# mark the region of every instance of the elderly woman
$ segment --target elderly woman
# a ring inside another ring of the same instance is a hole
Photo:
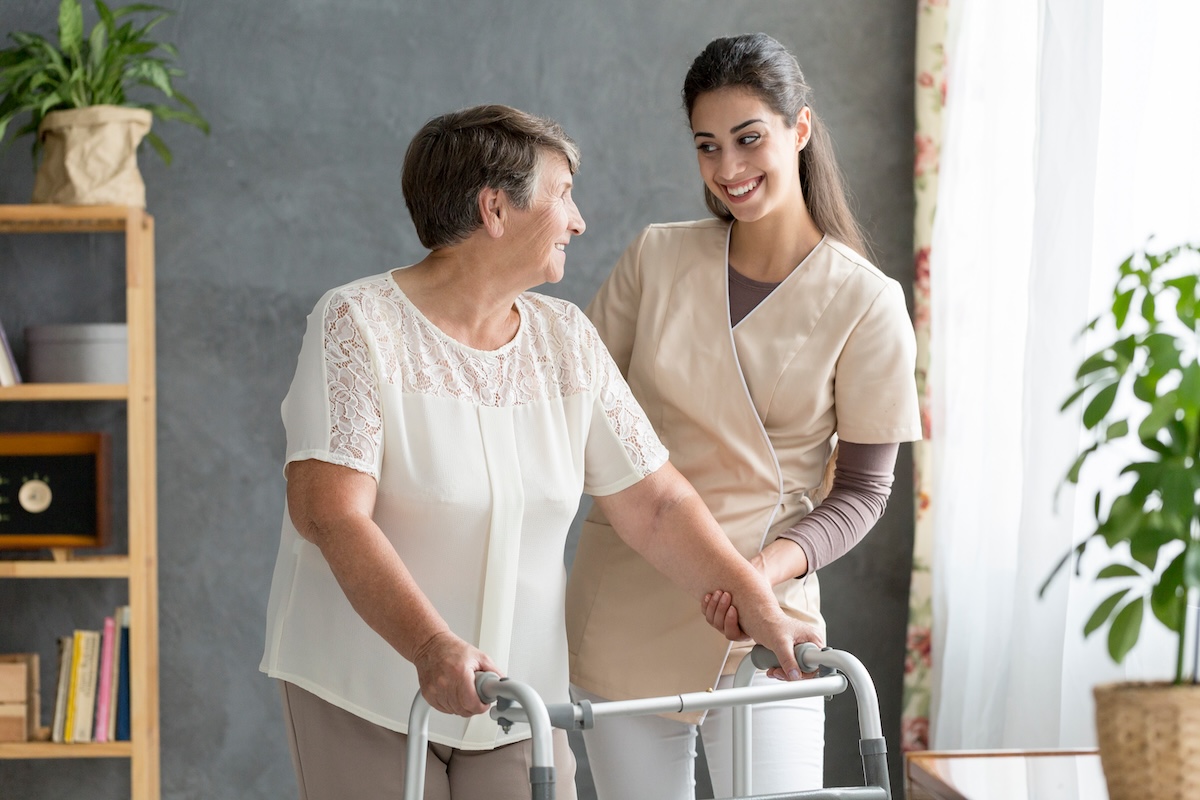
[[[427,256],[417,264],[353,282],[325,293],[310,316],[295,376],[282,408],[287,435],[287,507],[269,604],[264,671],[279,680],[301,799],[396,798],[402,796],[407,713],[417,690],[440,712],[431,724],[427,798],[528,798],[528,728],[504,732],[486,716],[472,684],[475,671],[490,670],[528,682],[549,702],[568,701],[563,546],[582,491],[593,495],[622,539],[697,600],[718,587],[733,593],[744,630],[777,652],[794,678],[800,677],[790,650],[795,642],[820,640],[814,628],[783,615],[766,582],[729,543],[693,489],[677,472],[591,324],[574,305],[527,291],[563,277],[566,246],[585,226],[571,194],[578,149],[555,123],[504,106],[483,106],[434,118],[417,134],[406,154],[402,183],[405,200]],[[561,730],[556,742],[560,798],[574,798],[573,760]]]

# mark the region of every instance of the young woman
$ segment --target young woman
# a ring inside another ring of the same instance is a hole
[[[796,59],[771,36],[759,34],[713,40],[693,62],[682,89],[712,220],[649,226],[633,241],[587,311],[679,470],[691,481],[737,549],[767,577],[787,614],[823,628],[816,571],[852,548],[879,518],[889,497],[898,445],[920,437],[914,370],[915,340],[901,287],[865,259],[863,237],[849,209],[829,137],[816,114]],[[663,580],[620,540],[599,508],[585,522],[568,589],[568,629],[572,684],[582,697],[613,699],[670,694],[726,685],[749,644],[728,644],[739,632],[737,608],[723,592],[712,592],[702,604],[709,624],[695,614],[695,601]],[[692,798],[696,727],[703,733],[717,797],[731,794],[730,711],[609,722],[584,735],[600,798]],[[822,785],[824,711],[818,697],[760,707],[754,715],[754,792],[773,793]],[[839,454],[832,489],[820,490],[836,442]]]

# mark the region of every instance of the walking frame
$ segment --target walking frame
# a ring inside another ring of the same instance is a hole
[[[507,732],[514,723],[529,723],[532,735],[531,800],[555,800],[555,773],[553,761],[552,728],[579,730],[591,729],[599,719],[733,707],[733,800],[892,800],[876,690],[869,674],[857,658],[844,651],[803,643],[794,648],[797,661],[804,672],[818,672],[818,677],[770,686],[750,687],[750,680],[756,671],[778,666],[776,655],[766,648],[757,645],[737,669],[733,688],[652,698],[594,703],[587,701],[546,705],[530,686],[489,672],[476,674],[476,688],[483,703],[495,703],[489,714]],[[851,687],[857,700],[860,731],[859,747],[863,765],[864,786],[829,788],[754,796],[751,776],[752,740],[750,734],[753,704],[804,697],[829,696],[843,693]],[[408,728],[404,800],[423,800],[430,707],[419,691],[413,701]]]

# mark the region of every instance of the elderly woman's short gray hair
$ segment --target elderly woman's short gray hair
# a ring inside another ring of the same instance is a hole
[[[518,209],[529,208],[542,157],[550,152],[564,156],[573,175],[579,167],[579,149],[556,122],[503,105],[482,105],[438,116],[427,122],[410,142],[402,171],[402,192],[421,243],[431,251],[461,242],[482,224],[477,204],[479,193],[486,188],[504,191]]]

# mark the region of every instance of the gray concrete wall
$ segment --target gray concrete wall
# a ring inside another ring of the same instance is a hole
[[[177,123],[157,126],[177,157],[168,169],[149,150],[140,159],[157,225],[162,748],[162,785],[165,798],[281,798],[294,791],[274,686],[259,673],[264,611],[282,508],[280,401],[290,379],[306,313],[328,286],[417,260],[422,252],[404,210],[397,177],[405,145],[425,119],[446,110],[482,102],[507,103],[558,119],[581,145],[585,158],[575,194],[589,229],[571,248],[566,279],[545,291],[584,305],[636,230],[646,223],[704,216],[700,187],[677,90],[692,56],[715,35],[766,30],[793,48],[813,85],[882,268],[905,284],[910,281],[913,3],[875,0],[511,0],[501,3],[478,0],[214,0],[167,3],[179,13],[157,31],[179,47],[188,76],[181,84],[213,123],[210,138]],[[890,510],[866,544],[822,573],[832,642],[859,655],[876,678],[893,755],[897,740],[912,524],[911,477],[905,448]],[[96,235],[73,237],[0,237],[0,316],[23,358],[23,326],[46,321],[107,321],[121,315],[120,239]],[[104,581],[0,581],[0,652],[39,650],[44,658],[43,685],[50,692],[54,636],[95,623],[125,595],[122,586]],[[85,785],[94,796],[120,797],[129,790],[125,761],[0,762],[0,798],[68,798]],[[106,404],[2,405],[0,430],[108,428],[123,436],[120,411]],[[853,701],[842,697],[829,704],[827,763],[829,780],[848,784],[860,778]],[[0,203],[24,203],[33,185],[27,138],[0,153]],[[54,30],[57,3],[47,0],[4,0],[0,30]]]

